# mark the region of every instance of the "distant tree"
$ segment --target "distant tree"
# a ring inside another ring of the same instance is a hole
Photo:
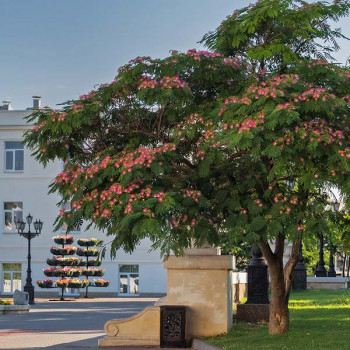
[[[349,261],[348,263],[350,252],[350,214],[344,209],[338,212],[330,212],[328,216],[329,232],[329,244],[334,250],[342,260],[342,276],[345,277],[346,275],[349,276]]]
[[[269,330],[270,334],[285,333],[289,327],[288,303],[293,271],[303,233],[313,236],[315,223],[311,200],[319,198],[313,189],[330,183],[349,194],[350,145],[349,130],[350,70],[325,61],[337,47],[335,40],[342,36],[339,30],[332,30],[327,22],[349,14],[349,1],[337,1],[333,4],[292,1],[264,0],[236,12],[225,20],[216,31],[204,37],[204,42],[216,52],[190,50],[185,54],[174,52],[166,59],[137,58],[121,68],[113,82],[67,103],[60,111],[46,109],[34,111],[29,120],[35,126],[26,135],[25,142],[43,164],[57,158],[65,161],[65,169],[56,178],[50,189],[72,203],[70,214],[63,213],[56,223],[84,218],[114,237],[112,251],[121,247],[131,252],[142,238],[149,237],[164,253],[172,250],[178,254],[194,240],[198,246],[204,243],[219,244],[222,236],[249,243],[257,241],[268,263],[271,280],[271,300]],[[283,252],[285,238],[293,242],[291,258],[283,268]],[[275,251],[270,248],[270,240],[275,240]]]

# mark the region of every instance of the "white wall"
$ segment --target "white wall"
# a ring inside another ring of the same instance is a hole
[[[58,234],[53,231],[53,224],[60,208],[56,205],[59,201],[59,197],[54,194],[48,195],[48,186],[56,175],[62,170],[60,162],[50,163],[45,169],[32,157],[28,149],[24,149],[24,171],[20,173],[4,172],[5,146],[5,141],[21,141],[24,132],[28,127],[23,119],[24,116],[30,114],[30,111],[0,111],[0,283],[1,291],[3,283],[2,263],[22,263],[22,286],[25,284],[27,264],[27,240],[16,233],[9,233],[4,231],[4,223],[3,202],[23,202],[23,213],[25,217],[30,213],[35,219],[39,219],[44,222],[42,234],[32,240],[32,277],[35,290],[48,291],[37,287],[35,281],[47,278],[42,271],[46,267],[46,258],[51,256],[49,250],[54,244],[52,237]],[[116,260],[112,261],[107,253],[101,267],[106,269],[104,279],[112,281],[108,288],[91,288],[91,291],[106,292],[106,293],[117,292],[119,288],[118,271],[120,264],[139,264],[139,293],[166,293],[166,274],[159,251],[149,252],[151,242],[147,239],[142,241],[133,254],[129,254],[119,250]],[[86,223],[84,224],[80,233],[71,233],[75,238],[75,247],[77,238],[88,238],[94,237],[109,242],[113,237],[108,237],[92,228],[85,232]]]

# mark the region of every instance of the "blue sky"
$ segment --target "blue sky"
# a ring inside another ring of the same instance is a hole
[[[10,99],[15,109],[23,109],[32,105],[31,95],[43,95],[43,104],[52,106],[78,96],[93,89],[95,85],[113,80],[118,67],[137,56],[166,57],[171,49],[182,51],[193,48],[200,48],[198,42],[205,33],[217,27],[224,18],[235,10],[249,4],[248,0],[108,0],[30,0],[1,0],[0,41],[0,102],[5,99]],[[350,43],[341,41],[342,51],[335,56],[343,63],[350,52]],[[346,35],[350,36],[350,19],[346,18],[339,23]]]

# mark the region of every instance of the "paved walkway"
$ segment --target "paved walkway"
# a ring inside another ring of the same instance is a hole
[[[137,313],[147,306],[154,304],[157,298],[98,298],[94,299],[76,299],[76,301],[64,302],[55,302],[44,299],[36,299],[36,304],[32,306],[30,312],[23,314],[10,314],[0,316],[0,349],[35,349],[64,350],[97,349],[97,340],[104,336],[103,326],[106,321],[110,319],[119,319],[129,317]]]

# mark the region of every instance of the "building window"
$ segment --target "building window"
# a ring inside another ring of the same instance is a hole
[[[139,293],[139,265],[119,265],[119,285],[120,283],[119,291],[119,295],[138,295]]]
[[[23,216],[23,203],[21,202],[4,202],[4,218],[5,226],[4,224],[5,232],[16,232],[16,228],[15,224],[18,220],[22,220]]]
[[[61,208],[64,209],[64,212],[69,212],[71,208],[70,205],[70,203],[66,202],[62,204]],[[77,226],[73,229],[68,232],[70,233],[80,233],[81,231],[81,225],[77,224]],[[62,233],[66,233],[67,231],[67,225],[68,224],[64,223],[61,228],[60,232]]]
[[[3,263],[2,266],[2,294],[13,294],[16,289],[21,290],[22,290],[22,283],[21,264],[17,263]]]
[[[5,142],[5,171],[12,172],[23,172],[24,166],[24,147],[22,143],[23,142],[16,142],[10,141],[12,142]]]

